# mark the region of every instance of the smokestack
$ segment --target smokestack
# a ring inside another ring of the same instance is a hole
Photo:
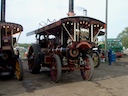
[[[5,22],[5,10],[6,4],[6,0],[1,0],[1,21],[4,22]]]
[[[74,0],[69,0],[69,11],[67,15],[70,16],[74,16],[75,15],[74,10]]]

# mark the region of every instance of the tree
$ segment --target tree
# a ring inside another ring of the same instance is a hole
[[[22,43],[17,44],[21,47],[27,48],[31,45],[33,44],[31,44],[24,43],[20,44]]]
[[[128,27],[127,27],[120,33],[119,34],[117,37],[117,39],[121,39],[122,41],[123,46],[127,48],[128,48]]]
[[[122,38],[122,43],[125,48],[128,48],[128,36],[126,36]]]

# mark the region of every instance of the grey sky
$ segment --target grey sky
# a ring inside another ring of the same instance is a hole
[[[40,22],[45,21],[43,22],[47,22],[47,19],[51,20],[51,21],[55,19],[58,20],[61,18],[66,17],[67,17],[68,9],[68,4],[69,0],[6,0],[6,20],[7,22],[11,22],[18,23],[22,25],[24,29],[19,40],[19,43],[31,43],[35,42],[35,37],[33,36],[26,37],[26,33],[30,32],[38,28]],[[119,33],[126,27],[128,27],[128,8],[127,3],[128,5],[128,0],[108,0],[108,38],[116,38]],[[83,9],[86,9],[87,11],[87,15],[90,17],[92,17],[100,20],[105,22],[105,4],[106,0],[74,0],[74,11],[76,14],[77,15],[83,15]]]

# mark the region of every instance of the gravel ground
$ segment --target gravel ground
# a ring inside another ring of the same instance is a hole
[[[75,71],[70,73],[66,73],[62,74],[62,78],[60,82],[59,83],[55,83],[51,81],[49,73],[46,69],[45,72],[41,72],[40,74],[30,74],[28,71],[27,62],[25,61],[23,62],[24,70],[24,80],[22,81],[17,81],[17,79],[16,78],[10,79],[1,79],[0,82],[0,96],[128,96],[128,56],[123,56],[123,58],[117,58],[116,62],[112,63],[111,67],[107,62],[101,64],[98,68],[95,68],[92,80],[90,81],[83,81],[79,71]]]

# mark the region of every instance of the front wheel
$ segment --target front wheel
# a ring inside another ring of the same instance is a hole
[[[56,82],[56,83],[60,80],[62,72],[62,68],[61,61],[59,56],[55,54],[54,56],[53,54],[53,57],[51,65],[51,75],[52,81]]]
[[[90,55],[86,55],[84,59],[83,58],[84,62],[84,63],[85,64],[80,66],[83,67],[80,71],[81,71],[81,75],[83,79],[88,81],[91,80],[91,79],[93,75],[94,68],[94,64],[92,59]]]
[[[23,80],[23,68],[22,63],[20,59],[17,59],[16,62],[16,72],[15,70],[16,78],[19,80]]]

